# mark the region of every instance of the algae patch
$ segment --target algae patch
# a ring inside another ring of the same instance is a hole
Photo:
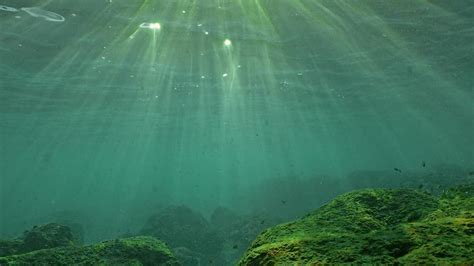
[[[344,194],[299,220],[273,227],[261,233],[241,259],[240,265],[245,265],[307,263],[311,264],[326,263],[371,263],[393,264],[397,263],[412,264],[472,264],[474,260],[474,197],[474,184],[451,188],[438,198],[423,192],[407,189],[364,189]]]

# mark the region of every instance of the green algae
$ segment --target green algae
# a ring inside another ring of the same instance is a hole
[[[24,245],[24,244],[22,240],[0,240],[0,257],[23,253],[25,252]]]
[[[164,243],[152,237],[141,236],[136,237],[106,241],[98,244],[81,247],[77,246],[60,247],[40,250],[22,254],[4,257],[0,257],[0,264],[13,265],[87,265],[179,265],[175,257]]]
[[[72,233],[71,229],[69,227],[55,223],[44,224],[46,225],[35,226],[31,229],[24,232],[20,238],[12,240],[0,240],[0,257],[25,253],[36,250],[43,249],[74,245],[77,244],[77,240]]]
[[[343,194],[319,209],[296,221],[275,226],[261,233],[241,259],[240,265],[283,264],[355,263],[382,264],[472,264],[474,260],[474,243],[473,230],[474,226],[473,203],[473,185],[467,185],[447,190],[439,199],[421,191],[406,189],[365,189]]]

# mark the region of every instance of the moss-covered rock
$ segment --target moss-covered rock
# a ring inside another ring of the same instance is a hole
[[[23,241],[19,240],[0,240],[0,257],[5,256],[13,255],[14,254],[19,254],[24,252],[23,250],[24,244],[23,246]]]
[[[158,213],[150,217],[144,227],[140,232],[141,235],[149,235],[162,240],[172,248],[184,248],[189,250],[194,254],[201,254],[199,258],[202,262],[211,260],[218,264],[220,263],[219,256],[222,249],[222,240],[217,231],[213,229],[210,223],[199,213],[185,206],[171,206],[162,210]]]
[[[152,237],[139,236],[141,237],[136,237],[102,242],[98,244],[81,247],[77,246],[59,247],[39,250],[19,255],[15,255],[4,257],[0,257],[0,264],[3,265],[90,265],[179,265],[175,257],[164,243]]]
[[[407,189],[366,189],[343,194],[319,209],[299,220],[273,227],[260,234],[240,261],[240,265],[283,264],[355,263],[384,264],[404,263],[411,264],[451,263],[460,264],[472,264],[474,260],[474,239],[473,235],[474,217],[472,210],[474,186],[470,185],[450,190],[440,199],[419,191]]]
[[[25,250],[30,251],[58,247],[63,246],[74,245],[74,238],[71,230],[69,227],[55,223],[50,223],[48,224],[34,227],[30,230],[24,232],[23,241]]]
[[[448,217],[459,217],[472,218],[474,215],[474,184],[467,184],[447,189],[442,195],[440,199],[440,205],[439,210],[435,214],[436,214],[435,218]]]
[[[5,256],[19,254],[41,249],[45,249],[64,246],[74,245],[75,241],[74,237],[69,227],[54,223],[51,223],[39,226],[35,226],[31,229],[24,232],[22,237],[14,240],[0,240],[0,257]]]
[[[89,216],[89,214],[75,210],[59,210],[47,214],[43,216],[38,217],[37,223],[41,224],[53,222],[59,224],[69,227],[74,237],[74,242],[81,245],[83,244],[87,237],[85,229],[86,227],[90,227],[91,222]]]

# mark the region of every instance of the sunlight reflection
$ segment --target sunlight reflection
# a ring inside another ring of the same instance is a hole
[[[160,30],[161,28],[161,24],[159,23],[143,23],[138,27],[143,28],[145,28],[155,30]]]

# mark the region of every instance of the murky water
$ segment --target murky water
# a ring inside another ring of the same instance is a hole
[[[416,184],[416,176],[434,173],[447,175],[473,169],[474,126],[473,81],[474,2],[470,1],[436,1],[212,0],[195,1],[175,0],[60,0],[42,1],[2,0],[0,17],[0,235],[11,236],[58,213],[71,212],[87,225],[88,241],[114,237],[139,226],[158,207],[183,203],[207,215],[220,205],[242,212],[268,212],[290,219],[313,209],[340,192],[362,185],[358,178],[372,171],[389,178],[381,183],[363,183],[367,186],[398,186],[407,180]]]

